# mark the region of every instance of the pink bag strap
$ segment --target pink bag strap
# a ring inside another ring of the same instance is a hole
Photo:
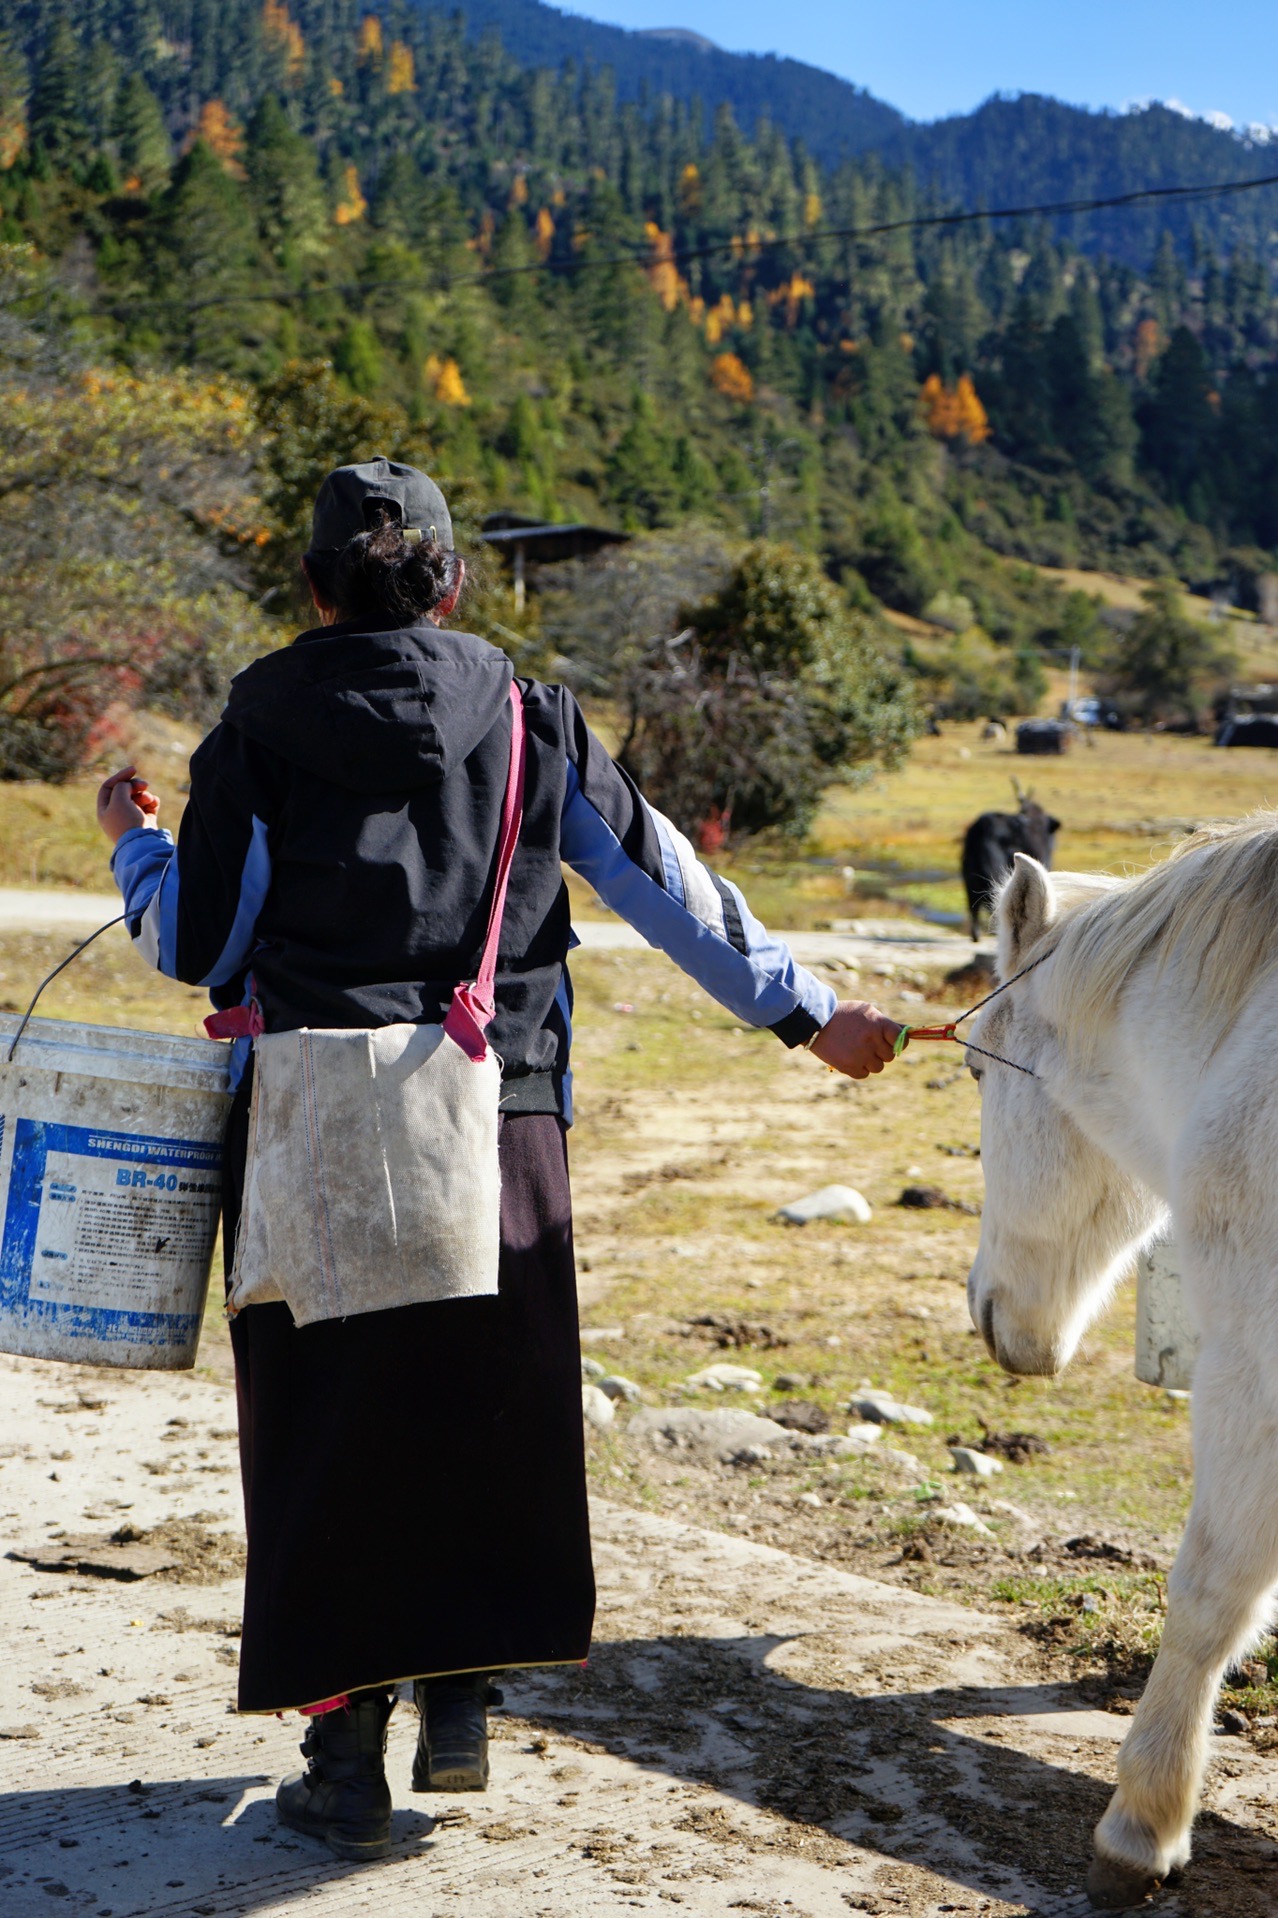
[[[526,761],[526,734],[523,701],[516,683],[512,680],[510,691],[512,726],[510,760],[501,818],[496,875],[486,936],[476,981],[456,986],[443,1029],[477,1064],[489,1055],[485,1029],[495,1015],[495,984],[499,944],[511,868],[522,825]]]

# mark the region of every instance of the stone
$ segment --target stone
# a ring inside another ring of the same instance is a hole
[[[780,1208],[777,1215],[785,1223],[802,1226],[820,1219],[867,1224],[872,1218],[872,1209],[861,1193],[846,1185],[830,1185]]]
[[[848,1404],[847,1411],[863,1420],[877,1424],[904,1424],[925,1426],[933,1424],[933,1415],[923,1409],[895,1400],[892,1394],[881,1389],[862,1386]]]
[[[1000,1460],[968,1447],[952,1444],[949,1448],[956,1472],[971,1474],[983,1479],[988,1479],[1003,1473],[1004,1467]]]
[[[815,1435],[821,1435],[829,1432],[830,1420],[825,1410],[814,1402],[806,1400],[788,1400],[775,1407],[771,1415],[779,1423],[794,1431]]]
[[[859,1427],[844,1435],[827,1435],[807,1438],[805,1448],[818,1456],[845,1457],[879,1455],[880,1449],[877,1444],[880,1434],[880,1427]],[[881,1455],[888,1456],[885,1450]]]
[[[582,1383],[582,1406],[584,1419],[598,1430],[605,1430],[613,1424],[616,1415],[613,1401],[594,1383]]]
[[[1226,1735],[1243,1736],[1251,1731],[1250,1721],[1241,1713],[1232,1709],[1226,1709],[1220,1713],[1218,1721],[1219,1730]]]
[[[992,1530],[968,1504],[960,1502],[951,1505],[938,1508],[929,1515],[935,1522],[970,1531],[992,1538],[994,1534]]]
[[[789,1372],[784,1372],[777,1375],[774,1381],[773,1390],[779,1394],[789,1394],[800,1392],[809,1386],[810,1381],[806,1375]]]
[[[616,1341],[625,1338],[624,1328],[620,1326],[590,1327],[582,1326],[579,1335],[581,1344],[595,1344]]]
[[[599,1361],[583,1355],[580,1362],[581,1368],[581,1377],[584,1382],[599,1381],[606,1375],[606,1369]]]
[[[811,1491],[798,1494],[796,1504],[819,1510],[823,1508],[823,1502],[819,1495]]]
[[[718,1392],[737,1390],[754,1393],[762,1389],[762,1375],[754,1369],[725,1363],[718,1363],[689,1376],[683,1383],[690,1388],[712,1390]]]
[[[924,1476],[918,1459],[912,1454],[890,1447],[881,1447],[874,1455],[886,1464],[892,1465],[917,1478]]]
[[[695,1408],[646,1408],[639,1409],[630,1422],[627,1437],[646,1442],[660,1450],[699,1453],[725,1462],[757,1462],[786,1449],[795,1436],[770,1419],[742,1409],[706,1410]],[[748,1449],[754,1456],[747,1461],[742,1458]]]
[[[641,1389],[637,1383],[621,1375],[612,1374],[599,1377],[598,1383],[599,1389],[612,1401],[636,1403],[642,1399]]]

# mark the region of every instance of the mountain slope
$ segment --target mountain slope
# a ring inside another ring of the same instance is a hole
[[[560,11],[537,0],[465,0],[464,13],[472,36],[496,30],[508,52],[527,67],[560,67],[567,62],[613,69],[622,99],[668,94],[679,100],[701,99],[709,110],[728,103],[742,128],[750,129],[765,115],[792,138],[801,138],[813,155],[827,165],[881,143],[908,126],[904,116],[863,89],[832,74],[785,57],[728,53],[693,35],[633,32]],[[456,0],[416,0],[423,12],[456,13]]]
[[[974,112],[925,125],[905,124],[875,146],[890,165],[908,165],[947,200],[969,206],[1003,206],[1111,196],[1152,188],[1278,175],[1278,145],[1258,145],[1157,104],[1125,114],[1090,111],[1029,93],[1014,98],[994,96]],[[1160,204],[1068,218],[1057,223],[1058,234],[1083,249],[1148,264],[1165,229],[1187,250],[1195,232],[1226,250],[1243,243],[1267,251],[1278,216],[1278,189],[1268,188],[1233,199],[1203,201],[1190,207]]]
[[[555,9],[539,0],[466,0],[465,17],[472,37],[496,31],[508,53],[524,67],[605,66],[613,70],[621,99],[668,93],[679,100],[701,99],[709,112],[727,103],[744,131],[765,116],[824,164],[875,151],[892,167],[910,166],[921,183],[947,202],[979,207],[1104,197],[1154,186],[1204,184],[1278,173],[1278,146],[1257,145],[1157,104],[1131,113],[1097,112],[1040,96],[992,97],[971,113],[921,125],[846,80],[790,59],[724,52],[687,33],[627,31]],[[1148,265],[1163,231],[1170,230],[1184,251],[1198,237],[1226,252],[1241,244],[1268,253],[1278,224],[1278,188],[1230,201],[1208,201],[1192,207],[1151,206],[1057,221],[1055,232],[1085,250]],[[415,0],[423,12],[453,13],[456,0]]]

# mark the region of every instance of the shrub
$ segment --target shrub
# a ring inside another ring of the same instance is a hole
[[[750,834],[772,826],[793,834],[807,828],[823,790],[871,761],[896,762],[917,732],[918,718],[906,673],[881,650],[881,631],[866,615],[851,610],[814,560],[787,547],[760,543],[748,549],[722,589],[687,614],[688,626],[677,638],[654,642],[643,651],[627,677],[630,725],[621,760],[656,804],[697,835]]]

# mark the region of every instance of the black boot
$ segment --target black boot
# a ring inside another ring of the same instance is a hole
[[[412,1775],[412,1790],[454,1792],[485,1790],[489,1778],[486,1706],[502,1704],[504,1695],[491,1683],[489,1674],[454,1674],[414,1682],[414,1699],[421,1721]]]
[[[384,1767],[387,1728],[395,1697],[383,1690],[367,1690],[351,1694],[348,1704],[312,1718],[300,1751],[310,1760],[306,1770],[285,1778],[275,1792],[279,1821],[293,1829],[325,1841],[338,1857],[368,1861],[384,1856],[390,1848],[391,1798]]]

